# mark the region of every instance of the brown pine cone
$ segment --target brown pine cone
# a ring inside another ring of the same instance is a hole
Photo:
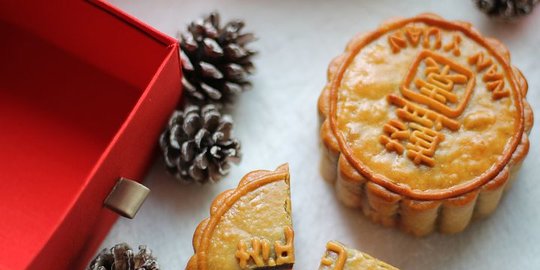
[[[253,33],[241,33],[245,22],[238,20],[229,21],[221,28],[220,19],[218,12],[214,12],[204,18],[193,22],[188,26],[187,31],[179,36],[183,75],[182,82],[185,93],[192,99],[192,103],[202,104],[211,102],[230,103],[234,97],[251,85],[246,79],[247,75],[252,73],[255,68],[250,58],[256,53],[244,46],[255,39]]]
[[[104,249],[93,259],[87,269],[90,270],[159,270],[159,266],[155,258],[152,254],[150,250],[143,245],[139,246],[139,251],[136,255],[128,244],[122,243],[116,245],[112,248],[110,250]]]
[[[194,182],[201,183],[214,182],[218,180],[228,173],[230,167],[229,162],[238,162],[240,158],[240,143],[235,139],[231,137],[231,132],[233,125],[232,119],[227,115],[221,115],[215,104],[210,104],[202,107],[195,105],[187,105],[184,110],[175,111],[171,117],[167,126],[160,138],[160,144],[168,171],[174,175],[180,180],[187,183]]]
[[[474,0],[478,8],[489,16],[504,19],[511,19],[519,17],[530,13],[538,0]]]

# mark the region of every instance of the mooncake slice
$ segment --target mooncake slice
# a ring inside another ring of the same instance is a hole
[[[295,260],[294,243],[294,234],[291,213],[289,173],[287,164],[278,167],[275,171],[254,171],[244,176],[236,189],[223,192],[213,201],[210,212],[210,217],[201,222],[194,233],[193,244],[195,253],[191,258],[186,268],[188,270],[233,270],[256,269],[292,269]]]
[[[328,69],[328,82],[319,99],[319,110],[323,120],[320,132],[324,148],[321,169],[324,177],[334,183],[339,199],[347,205],[358,208],[373,221],[388,226],[396,226],[415,235],[425,235],[435,231],[454,233],[464,230],[473,218],[486,216],[495,210],[502,195],[514,178],[529,149],[528,134],[533,126],[533,114],[526,97],[528,86],[523,74],[510,63],[510,53],[502,43],[492,38],[484,37],[467,22],[449,21],[433,14],[422,14],[415,17],[388,21],[372,32],[354,37],[346,47],[345,52],[333,60]]]
[[[398,270],[398,269],[384,262],[383,262],[357,250],[349,248],[339,242],[331,241],[326,244],[326,251],[321,260],[319,270]]]

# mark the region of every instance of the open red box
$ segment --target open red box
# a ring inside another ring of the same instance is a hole
[[[177,42],[101,1],[21,1],[0,0],[0,269],[79,269],[83,268],[118,216],[103,207],[103,202],[120,176],[140,180],[153,153],[160,130],[180,97],[180,69]]]

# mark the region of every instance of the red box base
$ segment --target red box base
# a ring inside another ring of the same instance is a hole
[[[180,96],[180,75],[178,49],[175,40],[161,34],[102,2],[70,1],[48,1],[30,6],[16,1],[0,3],[0,33],[4,37],[0,47],[0,121],[3,131],[0,135],[0,215],[3,219],[0,223],[0,269],[83,269],[116,218],[115,214],[103,208],[103,201],[120,176],[140,180],[152,155],[159,132]]]

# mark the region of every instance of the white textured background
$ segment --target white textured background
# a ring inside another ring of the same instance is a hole
[[[216,185],[198,186],[181,186],[165,173],[162,162],[157,158],[144,183],[152,189],[150,197],[134,220],[120,219],[101,247],[109,247],[118,242],[127,242],[134,246],[145,244],[152,248],[164,270],[183,269],[192,253],[191,241],[193,232],[198,222],[208,216],[209,206],[215,196],[226,189],[233,188],[244,174],[255,169],[273,169],[281,163],[289,162],[291,171],[294,223],[296,234],[296,269],[316,269],[328,240],[335,239],[357,248],[403,269],[540,269],[540,158],[537,122],[531,134],[531,149],[516,183],[503,199],[499,209],[490,218],[475,222],[463,233],[456,235],[434,235],[424,238],[414,238],[393,229],[387,229],[371,223],[358,212],[345,208],[337,202],[332,186],[323,181],[318,172],[319,145],[316,100],[325,81],[325,73],[328,62],[341,51],[348,40],[356,33],[374,29],[382,21],[393,16],[412,16],[425,11],[435,12],[447,18],[471,21],[483,34],[501,39],[512,51],[512,63],[522,70],[530,85],[528,98],[534,109],[536,115],[540,117],[540,6],[528,17],[516,23],[507,24],[490,21],[467,0],[425,1],[275,1],[250,0],[223,1],[147,0],[113,0],[114,4],[167,34],[175,36],[190,21],[212,10],[221,11],[222,19],[243,18],[247,23],[247,29],[256,33],[259,39],[252,47],[261,52],[256,59],[257,72],[253,77],[254,88],[240,97],[234,110],[235,134],[242,142],[243,158],[239,166],[233,168],[229,176]]]

